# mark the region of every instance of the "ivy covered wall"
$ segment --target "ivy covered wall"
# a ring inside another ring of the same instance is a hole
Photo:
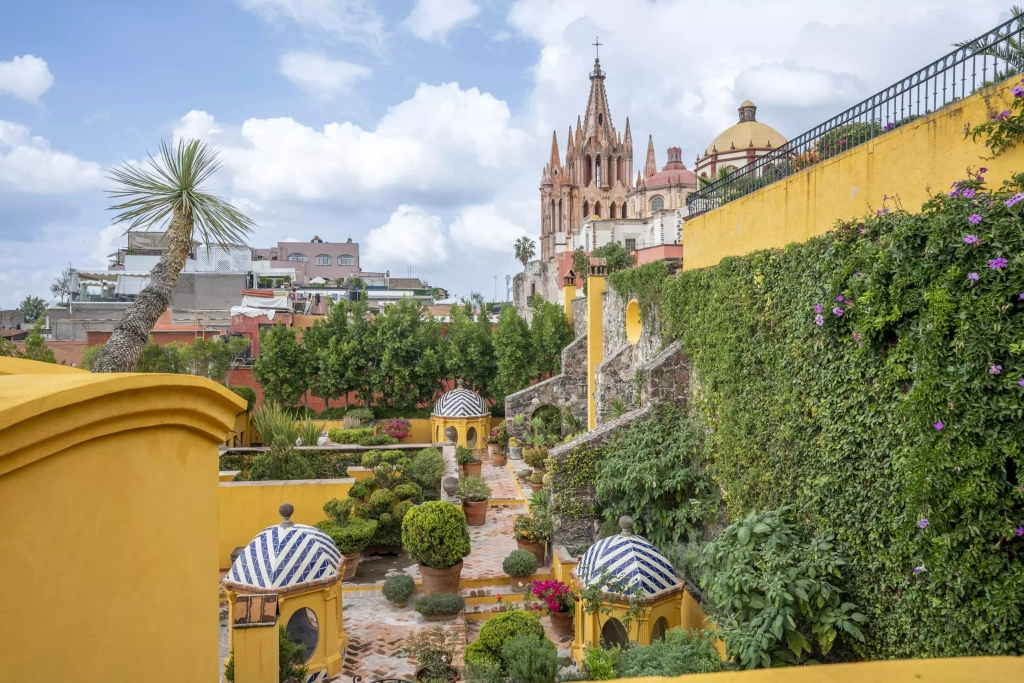
[[[711,473],[723,489],[729,518],[792,504],[805,530],[835,534],[837,550],[848,560],[841,580],[850,597],[870,619],[858,654],[872,658],[1024,653],[1024,320],[1024,175],[995,190],[974,175],[928,201],[919,213],[908,213],[890,198],[877,215],[800,244],[722,260],[717,266],[668,278],[657,262],[611,276],[611,285],[621,294],[637,293],[643,308],[656,313],[666,341],[680,340],[694,371],[697,389],[688,407],[708,431]]]

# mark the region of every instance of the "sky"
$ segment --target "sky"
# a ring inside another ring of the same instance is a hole
[[[949,52],[952,43],[977,36],[1009,17],[1009,2],[933,0],[770,0],[258,0],[38,0],[7,4],[0,19],[0,307],[15,307],[27,294],[49,298],[49,285],[62,268],[106,268],[107,256],[126,243],[123,225],[111,225],[109,169],[123,163],[141,163],[165,141],[197,137],[218,148],[223,162],[209,189],[228,199],[257,223],[249,244],[264,248],[282,240],[359,241],[363,270],[417,276],[462,298],[474,291],[504,299],[506,276],[520,271],[511,246],[522,234],[537,239],[540,228],[539,182],[555,130],[564,156],[567,130],[584,111],[597,36],[613,122],[622,131],[629,116],[634,142],[634,169],[643,167],[648,135],[653,136],[659,167],[669,146],[681,146],[687,167],[717,134],[736,121],[739,102],[754,100],[761,120],[791,138]]]

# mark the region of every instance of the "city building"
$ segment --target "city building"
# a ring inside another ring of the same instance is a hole
[[[706,149],[703,156],[698,156],[694,170],[697,176],[711,180],[717,176],[721,167],[731,171],[742,167],[786,143],[787,139],[772,127],[756,120],[756,106],[750,100],[746,100],[739,106],[739,121],[716,137]]]
[[[348,238],[346,242],[325,242],[318,235],[308,242],[278,242],[274,248],[252,248],[252,272],[258,276],[270,276],[278,269],[294,272],[293,282],[307,283],[319,278],[324,282],[333,282],[359,275],[359,245]]]

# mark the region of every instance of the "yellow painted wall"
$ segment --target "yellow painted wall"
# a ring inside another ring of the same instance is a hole
[[[656,677],[616,680],[640,683],[788,683],[999,683],[1024,680],[1024,657],[968,657],[964,658],[897,660],[782,668],[725,672],[710,674],[694,674],[672,678]]]
[[[431,443],[431,433],[430,420],[426,418],[417,418],[415,419],[410,419],[410,433],[408,437],[400,440],[401,444],[427,444]],[[342,420],[326,420],[324,429],[344,429]],[[302,422],[296,422],[296,424],[302,424]]]
[[[587,329],[588,431],[597,428],[595,395],[596,389],[596,367],[603,361],[603,296],[606,290],[607,277],[591,274],[588,279],[587,288]]]
[[[776,183],[686,222],[684,233],[684,268],[688,270],[716,265],[725,256],[741,255],[765,248],[780,248],[790,243],[801,242],[832,229],[836,221],[853,219],[881,208],[883,197],[898,195],[905,210],[916,211],[927,198],[928,185],[934,191],[948,191],[954,181],[964,178],[966,167],[987,167],[986,180],[990,186],[998,186],[1015,172],[1024,171],[1024,145],[1018,146],[992,160],[981,159],[985,152],[983,143],[964,138],[963,125],[987,122],[991,114],[1008,108],[1012,95],[1007,91],[1020,80],[1015,77],[906,125]]]
[[[371,471],[360,468],[350,468],[350,474],[359,475],[343,479],[258,482],[220,482],[219,487],[219,523],[217,568],[228,569],[231,565],[231,553],[238,547],[245,547],[261,530],[280,522],[279,507],[283,502],[291,503],[295,509],[291,519],[297,523],[312,525],[327,518],[322,510],[324,503],[334,498],[345,498],[356,480],[373,475]]]
[[[0,628],[0,681],[44,680],[104,683],[145,678],[160,683],[216,680],[218,647],[217,570],[217,450],[245,401],[209,380],[182,375],[61,373],[20,374],[5,358],[0,361],[0,514],[4,521],[0,545],[0,576],[4,585]]]

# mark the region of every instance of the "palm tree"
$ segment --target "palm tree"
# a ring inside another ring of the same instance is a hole
[[[528,236],[524,236],[515,241],[515,257],[522,263],[525,269],[527,263],[536,255],[535,244]]]
[[[154,324],[169,306],[178,277],[193,246],[193,230],[197,228],[206,245],[240,243],[256,224],[223,198],[205,192],[203,186],[221,166],[218,153],[208,145],[197,140],[179,140],[176,149],[161,141],[158,160],[148,155],[148,168],[124,164],[111,170],[110,179],[118,184],[110,197],[126,200],[110,208],[117,212],[113,222],[127,224],[126,230],[168,225],[168,245],[150,276],[150,282],[127,308],[94,364],[93,372],[129,372],[134,370]]]
[[[1003,74],[998,74],[994,77],[996,81],[1001,80],[1024,70],[1024,51],[1020,41],[1010,35],[1006,40],[995,46],[979,46],[972,50],[973,54],[983,54],[992,56],[1007,63],[1007,72]],[[1010,9],[1012,18],[1020,17],[1024,12],[1024,8],[1014,5]],[[954,47],[973,47],[973,41],[962,41],[954,43]]]
[[[716,175],[710,178],[702,176],[697,177],[701,188],[705,187],[730,175],[736,168],[729,166],[718,167]]]

